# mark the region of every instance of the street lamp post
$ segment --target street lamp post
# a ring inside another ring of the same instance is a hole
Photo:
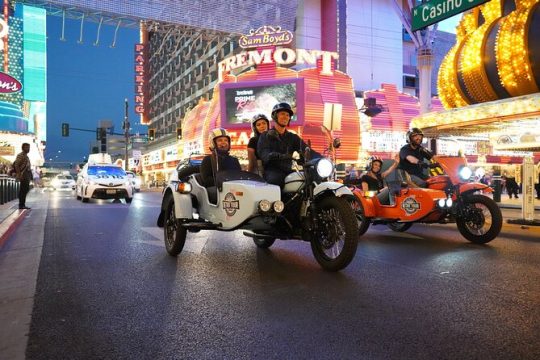
[[[128,119],[128,101],[129,100],[125,99],[125,114],[123,126],[124,130],[125,142],[125,170],[128,171],[128,151],[129,137],[129,133],[130,125]]]

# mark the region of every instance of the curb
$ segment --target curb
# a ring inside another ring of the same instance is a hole
[[[25,208],[24,210],[16,210],[3,221],[0,224],[0,251],[3,247],[3,246],[17,227],[22,221],[24,219],[24,215],[28,212]]]

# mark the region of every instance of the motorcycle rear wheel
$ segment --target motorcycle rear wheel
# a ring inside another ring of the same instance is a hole
[[[457,226],[459,231],[463,237],[472,242],[478,244],[486,244],[498,236],[502,227],[502,214],[497,204],[491,199],[483,195],[471,195],[463,200],[464,208],[459,210],[459,215],[456,219]]]
[[[318,212],[316,215],[316,232],[311,240],[311,246],[314,256],[323,269],[327,271],[339,271],[346,267],[352,260],[355,256],[358,244],[358,223],[354,212],[351,207],[349,202],[345,199],[332,196],[328,196],[320,201],[317,205]]]
[[[174,200],[171,195],[168,200],[166,208],[164,228],[164,237],[165,247],[168,254],[172,256],[176,256],[182,252],[185,242],[187,234],[187,230],[182,226],[181,226],[176,218],[175,213]]]

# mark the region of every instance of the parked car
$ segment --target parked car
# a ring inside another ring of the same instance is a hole
[[[75,190],[76,184],[75,180],[71,175],[67,174],[57,174],[50,182],[50,183],[49,187],[53,190]]]
[[[126,203],[131,203],[134,191],[132,184],[125,171],[120,167],[112,164],[92,163],[87,163],[80,172],[77,178],[76,193],[77,199],[81,199],[84,202],[88,202],[90,198],[101,199],[125,199]]]
[[[141,189],[141,179],[135,173],[130,171],[126,171],[127,176],[130,180],[133,187],[136,192],[139,192]]]

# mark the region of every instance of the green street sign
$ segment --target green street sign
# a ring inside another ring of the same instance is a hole
[[[412,11],[412,31],[416,31],[465,11],[480,5],[490,0],[431,0],[413,8]]]

